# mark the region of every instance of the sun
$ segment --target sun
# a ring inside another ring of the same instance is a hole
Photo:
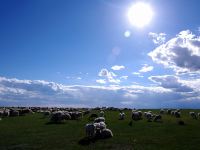
[[[150,5],[145,3],[140,2],[138,3],[137,3],[131,6],[128,11],[128,18],[130,23],[135,26],[141,28],[149,24],[152,19],[153,15],[154,14],[152,9]]]

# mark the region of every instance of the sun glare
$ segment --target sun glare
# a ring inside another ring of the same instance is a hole
[[[145,3],[140,2],[138,3],[137,3],[131,6],[128,11],[128,18],[131,24],[137,27],[141,28],[149,24],[152,19],[153,15],[153,12],[151,6]]]

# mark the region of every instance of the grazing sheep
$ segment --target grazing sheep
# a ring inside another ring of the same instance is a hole
[[[197,116],[200,117],[200,113],[198,113]]]
[[[15,117],[15,116],[19,116],[19,111],[15,110],[11,110],[10,112],[10,116]]]
[[[65,120],[70,120],[71,118],[70,114],[66,112],[64,112],[64,116],[63,116]]]
[[[86,134],[86,136],[90,137],[94,137],[96,132],[96,128],[94,124],[86,124],[85,128]]]
[[[60,123],[61,122],[65,119],[64,114],[62,111],[56,111],[58,112],[53,112],[51,115],[50,121],[56,123]]]
[[[138,111],[140,118],[142,117],[142,111]]]
[[[101,133],[101,136],[103,139],[113,137],[113,134],[111,130],[109,129],[103,129]]]
[[[4,116],[4,111],[2,110],[0,110],[0,116]]]
[[[95,126],[98,131],[98,129],[101,130],[106,129],[106,125],[105,122],[100,122],[98,123],[94,123]]]
[[[181,115],[180,111],[176,111],[175,110],[174,115],[176,118],[180,118],[181,116]]]
[[[104,117],[104,111],[100,111],[99,116],[100,117]]]
[[[189,112],[189,113],[193,119],[197,119],[197,114],[196,116],[195,112]]]
[[[146,116],[148,122],[151,122],[153,117],[151,113],[147,112],[145,116]]]
[[[175,115],[175,111],[171,111],[171,115],[174,116]]]
[[[132,119],[136,121],[136,120],[140,120],[141,118],[140,114],[138,113],[140,112],[133,112],[132,115]]]
[[[94,123],[105,122],[105,118],[103,117],[99,117],[95,119],[94,122]]]
[[[10,112],[7,108],[6,110],[4,110],[3,116],[8,117],[10,116]]]
[[[154,119],[154,122],[161,121],[162,117],[161,115],[156,115]]]
[[[48,116],[52,113],[49,111],[45,111],[43,112],[44,116]]]
[[[160,114],[164,114],[165,110],[163,109],[161,109],[160,112]]]
[[[72,120],[76,120],[83,117],[83,116],[82,112],[69,112],[70,115]]]
[[[119,114],[119,120],[124,120],[125,116],[125,114],[126,113],[122,112],[120,113]]]

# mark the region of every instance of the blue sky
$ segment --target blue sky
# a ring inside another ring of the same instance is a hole
[[[68,106],[83,106],[87,107],[98,106],[135,107],[188,107],[192,108],[200,107],[200,99],[198,87],[200,84],[199,76],[200,66],[200,41],[199,34],[200,20],[198,10],[200,5],[200,1],[196,0],[127,0],[67,0],[69,1],[61,0],[57,1],[51,0],[1,0],[0,5],[0,100],[0,105],[9,105]],[[142,2],[151,6],[153,10],[154,15],[150,23],[146,26],[142,28],[138,28],[130,24],[127,15],[128,9],[134,4]],[[129,37],[123,36],[126,31],[130,33]]]

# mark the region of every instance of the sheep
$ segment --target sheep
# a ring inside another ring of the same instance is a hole
[[[120,113],[119,114],[119,120],[124,120],[125,116],[125,114],[126,113],[122,112]]]
[[[200,113],[198,113],[197,116],[200,117]]]
[[[99,116],[100,117],[104,117],[104,111],[100,111]]]
[[[161,109],[160,112],[160,114],[164,114],[165,110],[163,109]]]
[[[109,129],[103,129],[101,133],[101,136],[103,139],[113,137],[113,134],[111,130]]]
[[[45,111],[43,112],[44,116],[48,116],[52,113],[49,111]]]
[[[94,123],[105,122],[105,118],[103,117],[99,117],[95,119],[94,122]]]
[[[174,116],[175,115],[175,111],[171,111],[171,115]]]
[[[133,112],[132,115],[132,119],[135,120],[140,120],[141,118],[140,113],[138,112]]]
[[[140,118],[142,117],[142,111],[138,111]]]
[[[66,112],[64,112],[64,116],[63,116],[65,120],[70,120],[71,118],[70,114]]]
[[[0,110],[0,116],[4,116],[4,111],[2,110]]]
[[[195,112],[189,112],[189,113],[193,119],[197,119],[197,114],[196,116]]]
[[[14,117],[15,116],[19,116],[19,111],[15,110],[11,110],[10,112],[10,116]]]
[[[58,112],[53,112],[51,115],[51,119],[50,117],[51,122],[59,123],[63,121],[65,119],[64,114],[62,111],[56,111]]]
[[[98,123],[94,123],[94,124],[96,128],[97,131],[98,129],[101,130],[106,129],[106,125],[105,122],[100,122]]]
[[[180,111],[176,111],[175,110],[174,115],[176,118],[180,118],[181,116],[181,115]]]
[[[85,128],[86,134],[86,136],[90,137],[94,137],[96,132],[96,128],[94,124],[86,124]]]
[[[10,116],[10,112],[7,108],[6,110],[4,110],[3,116],[8,117]]]
[[[147,117],[148,122],[152,122],[151,121],[153,117],[151,113],[147,112],[146,115],[146,119]]]
[[[69,112],[70,115],[72,120],[75,120],[79,118],[82,118],[83,116],[82,112]]]
[[[156,115],[154,119],[154,122],[161,121],[162,117],[161,115]]]

